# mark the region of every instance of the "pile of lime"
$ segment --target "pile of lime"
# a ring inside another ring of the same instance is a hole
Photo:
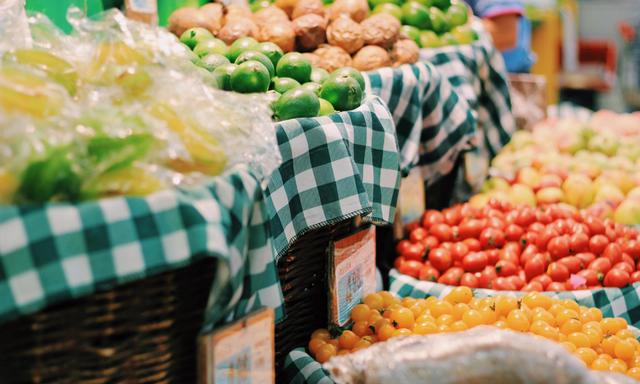
[[[421,48],[436,48],[444,46],[470,44],[477,40],[477,33],[469,26],[469,8],[463,1],[449,0],[368,0],[374,13],[387,13],[399,19],[403,23],[402,31],[408,38],[413,39]]]
[[[364,78],[360,72],[350,67],[342,68],[330,73],[320,68],[314,68],[308,59],[298,52],[285,53],[273,42],[258,42],[250,37],[240,38],[228,46],[204,28],[193,28],[184,32],[180,40],[193,51],[195,64],[213,73],[220,89],[242,93],[268,93],[272,98],[272,108],[277,119],[281,120],[328,115],[338,111],[345,111],[355,109],[361,105],[365,87]]]

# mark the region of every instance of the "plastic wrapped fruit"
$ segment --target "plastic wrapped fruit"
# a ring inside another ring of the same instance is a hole
[[[388,14],[382,13],[371,16],[361,23],[365,45],[377,45],[386,48],[390,48],[398,39],[401,25],[398,19]]]
[[[39,49],[18,49],[5,55],[5,59],[17,62],[21,64],[31,66],[45,72],[49,78],[65,87],[69,93],[73,95],[76,91],[78,74],[76,68],[69,62],[47,51]]]
[[[66,90],[58,84],[51,81],[38,73],[33,73],[17,67],[5,66],[7,67],[0,67],[0,110],[3,109],[8,112],[23,113],[36,117],[42,118],[58,114],[64,106],[67,95]]]
[[[220,31],[217,37],[222,40],[227,44],[232,44],[236,40],[242,37],[248,37],[246,36],[255,37],[258,35],[258,28],[256,24],[252,20],[248,18],[237,17],[231,19],[227,21],[225,25]]]
[[[209,17],[208,15],[195,8],[189,7],[185,7],[179,9],[172,13],[168,20],[169,24],[168,29],[177,36],[180,36],[188,29],[196,27],[201,27],[211,31],[212,32],[217,32],[216,27],[219,28],[219,24],[216,24],[215,19]]]
[[[317,49],[312,53],[321,59],[317,66],[329,72],[331,72],[339,68],[352,65],[352,59],[350,55],[343,49],[339,47],[323,44]]]
[[[330,19],[334,20],[341,16],[339,15],[345,14],[355,21],[360,22],[366,18],[368,14],[369,10],[369,6],[367,0],[336,0],[330,7],[328,13]]]
[[[327,41],[332,45],[342,48],[350,54],[358,51],[364,44],[363,32],[361,26],[346,15],[341,15],[328,26],[327,31]]]
[[[391,51],[391,57],[394,66],[398,66],[404,64],[411,64],[417,62],[419,58],[419,48],[415,41],[408,39],[401,39],[396,42],[393,47]]]
[[[315,14],[324,17],[325,15],[325,8],[323,2],[320,0],[299,0],[292,11],[291,18],[295,20],[296,19],[302,16],[310,14]]]
[[[389,53],[384,49],[378,46],[372,45],[364,47],[356,53],[353,58],[353,67],[361,71],[368,71],[383,67],[391,66],[392,62]]]
[[[294,50],[296,37],[293,24],[289,20],[285,21],[280,21],[274,22],[268,25],[263,25],[260,29],[258,36],[258,40],[264,42],[268,41],[276,44],[285,52],[290,52]]]
[[[304,51],[308,51],[316,49],[321,44],[325,42],[326,34],[326,21],[323,17],[316,14],[308,14],[297,18],[293,22],[293,26],[296,36],[296,41],[298,49]]]

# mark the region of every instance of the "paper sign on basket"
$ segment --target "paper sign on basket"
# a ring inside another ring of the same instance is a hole
[[[200,337],[198,343],[199,373],[198,384],[275,384],[275,363],[274,340],[275,336],[274,325],[275,318],[273,308],[264,308],[232,323]]]
[[[345,238],[333,242],[330,248],[329,271],[329,323],[341,326],[346,325],[349,321],[351,311],[354,306],[360,303],[365,295],[375,292],[376,286],[376,267],[375,262],[376,256],[375,225],[369,227]]]

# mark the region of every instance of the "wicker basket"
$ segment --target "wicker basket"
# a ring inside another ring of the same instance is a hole
[[[157,275],[53,306],[43,311],[0,326],[0,383],[71,383],[75,384],[128,383],[196,383],[196,341],[215,272],[215,260],[207,258],[189,266]]]
[[[327,251],[330,241],[343,237],[358,227],[359,217],[355,220],[349,219],[327,227],[309,232],[298,239],[278,262],[278,267],[285,305],[285,319],[276,325],[276,361],[277,383],[282,381],[282,369],[285,357],[293,349],[302,346],[306,346],[309,336],[315,329],[326,327],[328,322],[327,309],[328,302],[327,269],[328,256]]]

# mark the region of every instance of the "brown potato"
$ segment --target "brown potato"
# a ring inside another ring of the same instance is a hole
[[[400,21],[389,14],[381,13],[369,17],[361,23],[365,45],[377,45],[386,48],[391,48],[398,38],[401,27]]]
[[[389,67],[392,63],[389,53],[384,49],[379,46],[369,45],[364,47],[353,56],[353,67],[361,71],[368,71],[383,67]]]
[[[338,18],[341,14],[346,14],[352,19],[357,22],[361,22],[367,17],[369,10],[369,6],[367,0],[336,0],[329,8],[328,13],[330,20],[334,20]]]
[[[291,18],[294,20],[299,17],[309,14],[316,14],[320,16],[324,17],[325,13],[325,8],[322,0],[299,0],[292,11]]]
[[[184,7],[173,12],[169,18],[169,25],[168,27],[169,31],[173,33],[179,37],[187,30],[191,28],[198,27],[205,28],[213,32],[219,26],[209,19],[206,14],[195,8],[189,7]]]
[[[225,12],[225,24],[227,20],[233,19],[237,17],[244,18],[252,18],[253,16],[251,10],[248,6],[239,4],[231,4],[226,7]]]
[[[364,44],[363,34],[361,26],[346,15],[341,15],[327,27],[327,41],[332,45],[342,48],[350,54],[359,50]]]
[[[288,21],[282,21],[274,22],[268,25],[263,25],[260,29],[257,38],[260,42],[270,41],[278,45],[285,53],[293,51],[295,48],[295,37],[296,37],[292,23]]]
[[[308,14],[297,18],[293,21],[293,25],[296,36],[296,45],[299,51],[308,51],[316,49],[321,44],[325,42],[326,34],[326,21],[323,17],[316,14]]]
[[[326,44],[324,44],[312,53],[320,58],[320,63],[316,66],[327,70],[329,73],[339,68],[352,65],[352,59],[350,55],[343,49],[339,47]]]
[[[259,11],[254,14],[254,19],[257,24],[261,26],[263,25],[281,21],[289,21],[288,15],[281,9],[275,6],[269,6]]]
[[[210,23],[212,28],[208,29],[215,35],[216,35],[222,27],[223,21],[223,8],[221,4],[215,3],[209,3],[204,5],[200,8],[200,12],[204,14],[207,18]]]
[[[411,64],[417,62],[419,58],[419,46],[413,40],[409,39],[401,39],[396,42],[393,46],[391,53],[391,57],[394,66],[398,66],[404,64]]]
[[[242,37],[256,37],[258,34],[258,27],[250,18],[234,17],[236,18],[229,19],[216,36],[228,44],[230,44]]]
[[[275,0],[274,5],[281,9],[290,17],[292,16],[293,10],[297,4],[298,0]]]
[[[303,53],[302,55],[308,59],[313,67],[317,67],[321,68],[321,65],[322,59],[317,55],[316,54],[307,52],[308,53]]]

